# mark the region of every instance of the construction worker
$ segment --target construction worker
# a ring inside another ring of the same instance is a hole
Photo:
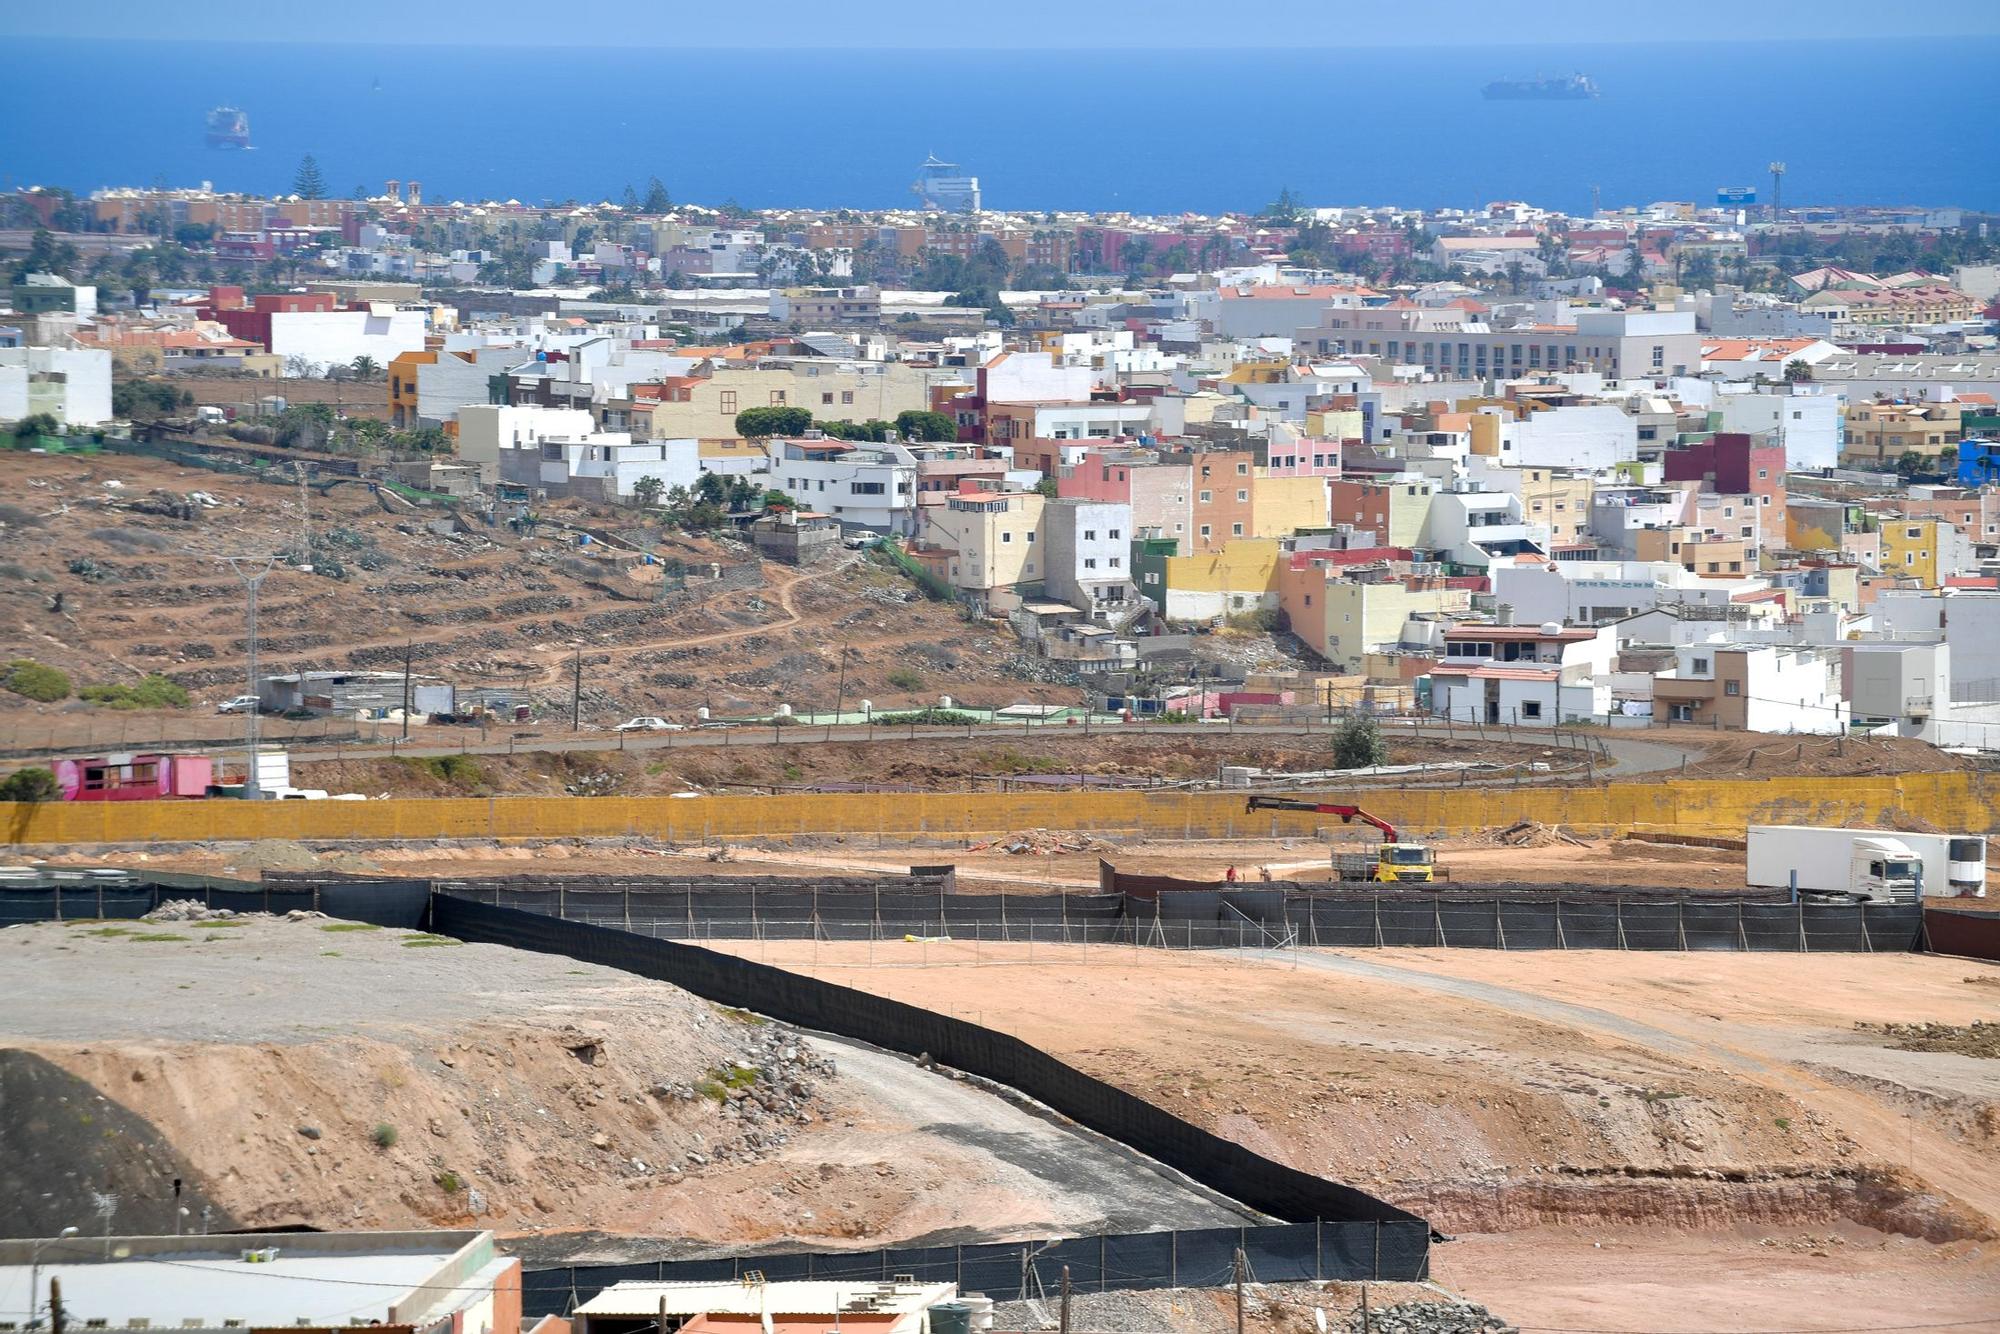
[[[1225,874],[1225,879],[1227,883],[1232,885],[1236,883],[1237,879],[1237,874],[1236,869],[1233,864],[1227,867]]]

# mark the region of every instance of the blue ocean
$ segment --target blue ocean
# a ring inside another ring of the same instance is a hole
[[[1787,204],[1920,204],[2000,210],[2000,39],[1359,50],[1020,52],[456,48],[30,40],[11,42],[5,110],[0,115],[0,185],[212,184],[221,191],[284,192],[304,154],[317,157],[332,193],[378,192],[386,178],[423,181],[427,199],[598,200],[660,176],[676,199],[757,206],[888,207],[907,202],[917,163],[933,152],[981,176],[988,208],[1166,212],[1256,209],[1287,186],[1307,202],[1463,206],[1510,198],[1581,212],[1597,187],[1606,206],[1712,199],[1719,186],[1753,186],[1768,198],[1767,162],[1785,160]],[[1483,101],[1488,80],[1589,73],[1603,90],[1597,101]],[[205,148],[203,114],[220,104],[249,113],[254,150]]]

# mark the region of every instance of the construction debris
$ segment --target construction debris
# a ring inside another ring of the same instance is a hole
[[[1117,845],[1086,833],[1063,832],[1037,828],[1008,834],[1000,838],[970,845],[967,851],[979,851],[993,848],[1014,855],[1059,855],[1069,853],[1110,851]]]
[[[1476,844],[1533,848],[1564,844],[1579,847],[1589,847],[1588,843],[1564,832],[1559,826],[1547,826],[1531,819],[1523,819],[1500,829],[1486,831],[1466,841]]]
[[[1855,1023],[1858,1031],[1882,1037],[1886,1045],[1898,1050],[1920,1052],[1942,1052],[2000,1060],[2000,1022],[1973,1021],[1969,1026],[1930,1022],[1873,1024],[1864,1021]]]

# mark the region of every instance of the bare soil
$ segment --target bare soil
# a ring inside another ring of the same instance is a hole
[[[1987,1314],[2000,1288],[1993,1241],[2000,1212],[2000,1070],[1975,1056],[1893,1050],[1853,1027],[1860,1020],[1967,1025],[2000,1017],[2000,995],[1963,981],[1965,964],[1924,957],[1299,951],[1269,960],[1048,946],[948,944],[743,942],[725,947],[1011,1031],[1267,1155],[1383,1194],[1474,1243],[1440,1250],[1440,1277],[1521,1323],[1604,1329],[1659,1327],[1646,1287],[1668,1273],[1700,1308],[1716,1312],[1761,1283],[1812,1310],[1893,1310],[1894,1297],[1865,1298],[1857,1273],[1876,1277],[1880,1294],[1928,1293],[1923,1309]],[[1601,1290],[1591,1267],[1608,1236],[1632,1255]],[[1860,1258],[1828,1264],[1815,1251]]]
[[[196,1197],[239,1226],[400,1227],[478,1223],[511,1235],[547,1235],[537,1254],[564,1254],[566,1236],[657,1238],[681,1249],[785,1243],[836,1247],[947,1235],[966,1239],[1236,1221],[1242,1214],[1148,1168],[1142,1161],[983,1092],[874,1050],[810,1040],[649,981],[563,959],[334,922],[258,920],[229,925],[124,923],[22,926],[0,932],[0,1070],[40,1060],[83,1082],[82,1092],[47,1078],[8,1086],[25,1091],[0,1122],[0,1159],[80,1161],[78,1134],[93,1148],[88,1179],[58,1182],[65,1217],[88,1213],[88,1190],[124,1184],[131,1216],[160,1214],[171,1173],[130,1171],[125,1156],[185,1163]],[[773,1117],[721,1105],[767,1085],[797,1086],[802,1116]],[[37,1235],[37,1200],[0,1198],[0,1232]],[[808,1046],[833,1061],[834,1074],[782,1059]],[[738,1065],[758,1070],[739,1096],[720,1080]],[[117,1129],[126,1154],[104,1155],[96,1137]]]

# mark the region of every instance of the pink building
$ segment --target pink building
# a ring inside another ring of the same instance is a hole
[[[1061,468],[1057,481],[1057,497],[1131,506],[1134,533],[1153,528],[1161,537],[1187,539],[1191,520],[1192,464],[1162,464],[1148,451],[1117,451],[1091,450],[1075,463]]]

